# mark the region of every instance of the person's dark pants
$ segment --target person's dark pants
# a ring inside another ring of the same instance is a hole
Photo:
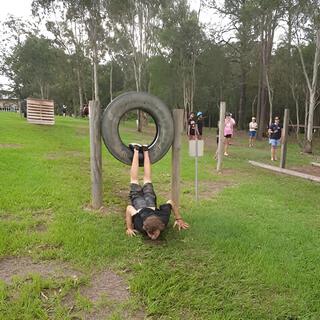
[[[156,195],[154,191],[152,183],[147,183],[142,186],[142,187],[138,184],[132,183],[130,185],[130,190],[129,197],[131,201],[131,205],[137,210],[148,207],[156,207]]]

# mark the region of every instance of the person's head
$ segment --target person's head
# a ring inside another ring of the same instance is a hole
[[[254,117],[252,117],[252,122],[256,122],[256,118]]]
[[[231,117],[231,113],[227,112],[226,112],[225,116],[226,118],[230,118]]]
[[[198,112],[197,114],[197,118],[198,116],[199,118],[202,117],[203,113],[202,115],[202,112]]]
[[[281,119],[277,116],[276,115],[274,119],[275,123],[277,123],[278,124],[280,120]]]
[[[189,118],[192,118],[190,119],[194,118],[195,115],[194,112],[192,112],[189,114]]]
[[[150,215],[152,216],[147,217],[144,222],[143,224],[143,228],[146,232],[149,238],[153,240],[156,240],[159,236],[162,230],[163,231],[165,228],[165,226],[161,219],[155,215]]]

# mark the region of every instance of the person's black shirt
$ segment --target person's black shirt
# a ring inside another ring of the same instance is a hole
[[[196,121],[193,119],[189,119],[188,122],[189,128],[190,126],[189,134],[191,135],[195,135]]]
[[[138,213],[133,216],[133,221],[134,229],[142,233],[145,233],[145,230],[143,228],[143,223],[145,219],[152,215],[158,216],[164,224],[166,226],[167,226],[169,221],[172,207],[170,203],[166,204],[160,205],[159,209],[157,208],[154,210],[149,208],[145,208],[141,209]]]
[[[279,140],[281,137],[281,132],[282,126],[280,124],[272,123],[269,127],[270,130],[272,131],[270,135],[270,139],[272,139]]]

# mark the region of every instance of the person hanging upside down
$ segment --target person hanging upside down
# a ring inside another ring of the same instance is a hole
[[[139,232],[146,235],[153,240],[157,239],[162,231],[167,227],[172,209],[175,217],[174,227],[177,226],[179,230],[182,229],[187,229],[189,226],[182,218],[177,207],[172,200],[168,200],[166,204],[163,204],[157,207],[157,202],[151,178],[151,165],[149,157],[148,146],[141,146],[137,144],[131,144],[130,146],[133,150],[133,158],[130,173],[130,191],[129,196],[131,204],[126,207],[126,234],[129,236],[134,236]],[[142,150],[144,158],[144,167],[143,186],[139,185],[138,177],[139,165],[139,151]]]

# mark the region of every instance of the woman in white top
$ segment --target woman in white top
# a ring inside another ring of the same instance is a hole
[[[252,117],[252,121],[249,124],[249,147],[253,147],[255,145],[253,144],[256,137],[256,133],[257,131],[258,125],[256,121],[256,118],[254,117]]]

